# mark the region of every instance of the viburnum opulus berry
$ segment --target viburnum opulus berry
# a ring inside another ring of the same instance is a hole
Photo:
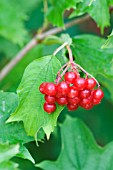
[[[72,85],[72,81],[70,84],[64,81],[64,80],[58,83],[59,84],[53,83],[45,82],[40,85],[39,89],[42,94],[45,94],[44,100],[45,99],[44,107],[44,111],[48,112],[49,114],[54,112],[56,109],[56,103],[63,106],[66,105],[69,111],[77,110],[79,106],[87,110],[91,109],[93,106],[99,104],[104,96],[104,95],[103,91],[99,88],[98,89],[94,89],[95,85],[95,83],[92,86],[92,82],[96,82],[95,81],[95,80],[93,81],[93,78],[79,78],[79,82],[77,79],[76,75]],[[88,79],[92,80],[91,81],[91,85],[90,86],[90,82]],[[88,81],[88,85],[87,83]],[[93,90],[92,88],[93,86]]]
[[[104,96],[104,94],[102,90],[101,91],[100,86],[96,79],[84,70],[82,67],[75,63],[74,62],[72,58],[72,55],[69,50],[69,55],[70,61],[67,63],[61,68],[56,76],[57,77],[55,81],[55,83],[51,82],[44,82],[40,85],[39,89],[40,91],[44,96],[45,102],[43,106],[44,111],[45,111],[49,114],[53,113],[57,108],[59,104],[60,105],[62,106],[66,105],[69,111],[73,111],[78,109],[78,107],[81,107],[87,110],[92,109],[94,105],[95,105],[99,104]],[[80,77],[79,70],[81,70],[84,74],[85,75],[84,77]],[[98,85],[98,87],[96,90],[96,85]],[[59,73],[63,70],[62,74]],[[68,50],[69,48],[69,47],[67,48]],[[69,68],[70,65],[70,70]]]
[[[55,111],[56,110],[56,106],[55,103],[51,104],[50,104],[46,102],[44,104],[44,110],[50,114],[51,113]]]
[[[69,71],[71,72],[67,72],[64,76],[65,81],[70,84],[73,84],[75,79],[77,78],[77,76],[75,72]]]

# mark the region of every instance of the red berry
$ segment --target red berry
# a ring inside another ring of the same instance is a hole
[[[56,90],[56,85],[53,83],[48,83],[45,85],[44,92],[45,90],[45,94],[54,96],[55,95],[57,91]]]
[[[96,105],[100,103],[101,101],[102,100],[98,99],[93,98],[93,102],[92,100],[93,105]]]
[[[69,85],[64,81],[60,82],[57,86],[57,92],[64,95],[68,93],[69,89]]]
[[[80,97],[83,98],[87,98],[91,95],[91,91],[87,89],[83,89],[85,90],[80,91]]]
[[[78,109],[78,105],[68,104],[67,107],[69,111],[77,110]]]
[[[46,82],[45,82],[41,84],[39,88],[39,91],[43,94],[45,94],[45,85],[48,83]]]
[[[92,78],[87,78],[86,81],[86,88],[89,89],[93,89],[96,85],[96,81]]]
[[[51,104],[55,103],[56,99],[55,96],[51,96],[45,95],[45,97],[44,97],[47,103]]]
[[[98,90],[94,90],[93,94],[93,98],[97,99],[101,99],[100,100],[104,97],[104,92],[100,89],[96,89]]]
[[[80,102],[80,98],[79,97],[75,97],[73,98],[68,98],[68,102],[71,104],[75,105],[79,103]]]
[[[75,87],[79,90],[83,90],[85,88],[86,84],[86,80],[83,78],[79,78],[75,79],[74,83]]]
[[[70,86],[69,89],[69,91],[67,95],[69,98],[73,98],[77,96],[78,96],[79,93],[78,90],[77,91],[75,86]]]
[[[87,97],[89,98],[85,98],[80,101],[79,105],[82,107],[83,107],[88,104],[91,104],[92,102],[92,97]]]
[[[61,94],[63,93],[57,92],[56,95],[57,98],[64,97],[66,97],[66,95]]]
[[[56,105],[54,104],[48,104],[46,101],[43,106],[44,110],[45,111],[49,113],[50,114],[56,110]]]
[[[61,98],[57,98],[57,103],[60,105],[65,105],[69,102],[68,101],[66,97],[59,97]]]
[[[73,84],[75,79],[77,78],[77,76],[75,72],[67,72],[64,77],[65,81],[70,84]]]
[[[93,108],[93,106],[91,102],[90,104],[86,104],[83,108],[87,110],[89,110]]]

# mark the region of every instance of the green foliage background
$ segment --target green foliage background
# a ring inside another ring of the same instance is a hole
[[[66,29],[56,36],[50,37],[47,38],[27,53],[23,58],[0,83],[0,166],[0,170],[26,170],[40,170],[41,168],[45,170],[79,170],[77,169],[86,170],[113,170],[113,113],[113,34],[112,30],[113,26],[113,12],[109,13],[109,7],[113,5],[113,0],[83,0],[70,0],[72,1],[64,0],[59,1],[51,0],[45,1],[37,0],[32,1],[28,0],[22,0],[18,1],[14,0],[0,0],[0,71],[9,62],[14,59],[15,55],[29,42],[34,35],[41,32],[43,28],[47,27],[47,29],[51,28],[51,24],[57,27],[64,27],[64,23],[68,22],[78,17],[82,18],[86,13],[92,18],[82,23]],[[98,79],[105,94],[105,96],[101,104],[88,111],[86,111],[80,108],[76,111],[70,112],[65,108],[59,106],[54,115],[47,115],[42,109],[43,100],[42,96],[38,91],[39,85],[44,81],[53,81],[61,65],[68,61],[67,55],[65,50],[62,50],[56,57],[52,57],[54,50],[64,41],[72,42],[71,47],[76,62]],[[108,40],[104,39],[109,35]],[[50,136],[49,140],[46,138]]]

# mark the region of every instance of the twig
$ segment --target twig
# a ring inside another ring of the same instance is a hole
[[[50,30],[35,36],[20,52],[2,69],[0,73],[0,80],[2,80],[16,65],[25,55],[26,54],[34,47],[46,37],[50,35],[56,34],[64,30],[62,29],[64,28],[52,28],[54,29],[50,29]],[[72,20],[74,21],[70,21],[70,22],[65,24],[65,28],[68,28],[73,26],[77,24],[79,24],[86,21],[87,20],[91,18],[89,17],[91,16],[87,15],[80,18]]]

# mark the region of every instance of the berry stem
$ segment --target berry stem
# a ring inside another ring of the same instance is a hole
[[[74,63],[76,69],[76,67],[77,67],[83,71],[86,75],[87,76],[89,76],[93,78],[96,82],[98,86],[98,88],[100,88],[100,84],[99,83],[95,78],[94,76],[89,73],[78,64]]]
[[[63,44],[55,50],[53,54],[54,56],[62,49],[66,46],[66,48],[68,51],[70,63],[73,63],[73,58],[71,49],[69,45],[68,46],[68,42],[66,42]]]
[[[73,57],[71,49],[69,45],[66,45],[67,51],[68,49],[70,63],[73,63]]]
[[[66,42],[63,44],[55,50],[53,54],[54,56],[67,45],[69,44]]]
[[[67,63],[65,64],[64,64],[58,72],[57,75],[62,71],[63,71],[63,69],[69,64]]]
[[[63,71],[61,75],[60,74],[58,71],[58,76],[56,80],[55,81],[57,85],[62,78],[68,69],[69,67],[69,65],[67,65],[67,66]]]
[[[68,64],[67,66],[63,71],[61,75],[62,78],[70,66]]]

